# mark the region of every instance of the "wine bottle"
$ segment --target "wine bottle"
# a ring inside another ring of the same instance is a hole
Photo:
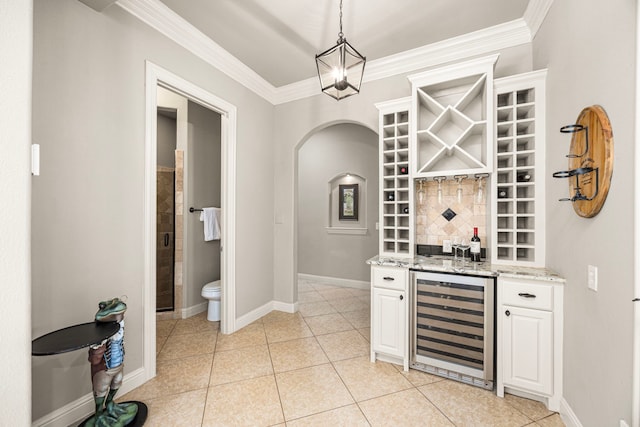
[[[402,175],[407,174],[408,174],[408,168],[405,166],[400,166],[398,169],[398,173]]]
[[[471,260],[474,262],[480,262],[481,260],[480,251],[481,253],[481,240],[478,235],[478,228],[474,226],[473,231],[474,233],[472,238],[470,240],[470,244]]]
[[[387,195],[387,200],[389,201],[393,201],[395,200],[395,196],[393,192],[389,192]]]
[[[517,181],[520,182],[529,182],[531,179],[531,175],[528,173],[522,173],[524,174],[519,174],[517,177]]]
[[[508,193],[506,189],[504,188],[499,188],[498,191],[498,198],[506,198],[508,197]]]

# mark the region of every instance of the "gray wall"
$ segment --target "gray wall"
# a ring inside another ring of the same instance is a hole
[[[0,211],[0,233],[2,240],[0,247],[0,281],[2,288],[0,295],[0,376],[4,383],[0,390],[0,426],[29,426],[31,419],[31,332],[30,305],[31,297],[30,258],[31,244],[30,240],[31,200],[30,152],[31,139],[32,15],[32,0],[16,2],[11,0],[0,0],[0,54],[3,64],[0,68],[0,116],[2,120],[0,127],[0,181],[2,185],[2,198],[4,207]]]
[[[59,328],[93,320],[100,299],[127,295],[127,352],[125,374],[141,368],[143,363],[144,223],[145,60],[149,60],[235,105],[238,112],[237,145],[237,219],[236,248],[239,260],[252,259],[251,268],[236,268],[237,317],[273,300],[273,265],[269,255],[273,249],[273,106],[127,13],[116,5],[98,13],[76,0],[36,0],[34,6],[33,138],[41,144],[42,176],[33,182],[32,319],[31,335],[35,337]],[[84,350],[63,355],[32,359],[33,385],[33,419],[37,419],[91,392],[89,367]],[[260,206],[263,213],[256,216],[255,207]]]
[[[206,207],[221,207],[221,118],[219,114],[189,100],[188,107],[188,144],[186,156],[188,164],[187,173],[189,182],[185,205],[187,209],[192,206],[199,208]],[[220,240],[204,242],[203,223],[199,221],[200,212],[186,213],[187,229],[186,248],[184,261],[186,265],[187,281],[184,285],[185,293],[185,309],[206,301],[201,295],[202,286],[208,282],[220,279]]]
[[[377,134],[362,126],[351,124],[339,124],[324,129],[312,135],[298,151],[298,273],[355,280],[368,281],[370,276],[369,268],[365,261],[378,253],[378,233],[374,227],[378,217],[378,139]],[[359,187],[360,195],[359,222],[338,221],[336,200],[331,204],[333,223],[336,227],[356,227],[367,228],[367,235],[328,234],[326,228],[329,224],[329,182],[339,175],[347,172],[366,178],[366,192],[361,183]]]
[[[565,293],[564,366],[564,397],[585,427],[618,426],[618,419],[625,419],[630,426],[631,408],[632,339],[632,296],[634,277],[633,246],[634,231],[633,222],[634,205],[633,188],[634,167],[635,21],[635,2],[624,0],[599,1],[567,0],[555,1],[534,42],[534,64],[536,68],[548,67],[547,97],[547,173],[566,169],[570,138],[557,132],[560,127],[574,122],[584,107],[599,103],[606,110],[613,126],[615,149],[613,181],[605,204],[599,215],[591,219],[579,218],[567,202],[558,202],[558,198],[568,196],[567,180],[547,179],[547,265],[568,278]],[[599,268],[599,291],[595,293],[587,288],[587,267],[591,263]]]
[[[157,119],[157,165],[166,167],[175,168],[176,135],[176,119],[168,117],[158,112]]]

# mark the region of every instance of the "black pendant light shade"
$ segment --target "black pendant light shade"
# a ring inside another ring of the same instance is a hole
[[[322,91],[337,100],[359,93],[362,81],[366,59],[352,46],[347,41],[342,32],[342,0],[340,6],[340,31],[338,37],[337,44],[321,53],[316,55],[316,61],[317,69]]]

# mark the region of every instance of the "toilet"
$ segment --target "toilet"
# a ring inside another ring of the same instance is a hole
[[[220,321],[220,310],[221,288],[220,280],[210,282],[204,285],[201,292],[201,296],[209,300],[208,309],[207,320],[212,321]]]

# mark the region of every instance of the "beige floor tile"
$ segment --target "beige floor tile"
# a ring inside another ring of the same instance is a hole
[[[321,335],[316,337],[320,345],[331,361],[335,361],[347,359],[370,354],[370,344],[362,336],[358,331],[354,330],[349,331],[339,332],[325,335]]]
[[[274,377],[271,375],[233,383],[209,387],[202,426],[267,426],[284,422],[282,410]]]
[[[174,328],[177,322],[177,320],[160,320],[156,322],[156,336],[161,337],[166,337],[170,335]]]
[[[298,302],[301,303],[308,302],[312,302],[325,301],[324,297],[319,293],[317,291],[313,290],[313,291],[298,292]]]
[[[370,310],[366,309],[364,310],[344,312],[343,315],[347,321],[348,321],[357,329],[366,328],[370,328],[370,318],[371,314]]]
[[[413,387],[412,384],[389,363],[381,362],[371,363],[368,356],[341,361],[334,363],[335,368],[342,379],[357,402],[408,389]]]
[[[299,303],[299,310],[300,314],[304,317],[316,316],[326,314],[335,313],[336,311],[328,302],[324,301],[317,302]]]
[[[537,425],[541,427],[565,427],[565,425],[561,418],[559,414],[556,413],[552,415],[542,419],[538,420],[535,425]]]
[[[418,427],[427,426],[431,427],[446,426],[454,426],[443,414],[416,389],[412,388],[407,390],[383,396],[359,403],[360,407],[373,427],[380,426],[398,426],[409,427],[413,426]]]
[[[297,319],[285,321],[264,323],[264,328],[268,343],[281,342],[300,338],[309,337],[313,335],[311,331],[303,319]]]
[[[247,347],[215,353],[212,368],[210,379],[210,386],[222,384],[274,374],[268,347],[264,345],[259,346]]]
[[[248,325],[232,334],[227,335],[219,333],[216,345],[216,351],[223,351],[266,344],[266,337],[264,331],[264,326],[261,321],[260,323],[253,323]]]
[[[341,313],[347,312],[360,311],[368,310],[370,307],[368,303],[363,302],[360,298],[356,297],[348,297],[343,299],[331,300],[329,302],[335,310]]]
[[[404,371],[402,366],[398,365],[393,365],[399,372],[415,386],[418,387],[424,385],[429,384],[440,381],[444,381],[444,378],[436,375],[429,374],[425,372],[418,370],[412,369],[410,368],[408,372]]]
[[[147,382],[119,398],[118,401],[133,400],[139,400],[143,401],[180,393],[207,388],[209,381],[209,377],[213,358],[213,354],[206,354],[197,356],[166,361],[159,361],[157,364],[157,373],[156,377]]]
[[[217,332],[219,329],[219,322],[212,322],[207,320],[207,311],[188,318],[178,320],[172,332],[172,335],[177,335],[210,332]]]
[[[371,329],[367,327],[368,328],[362,328],[358,329],[358,331],[369,343],[371,339]]]
[[[328,301],[339,300],[348,298],[352,298],[353,296],[349,289],[344,288],[340,288],[318,289],[316,288],[318,293],[324,297]]]
[[[207,393],[207,388],[199,390],[161,397],[154,399],[145,402],[148,407],[148,417],[145,423],[146,426],[171,426],[200,427],[202,422]]]
[[[323,427],[327,426],[338,427],[369,427],[370,425],[357,405],[351,405],[317,414],[287,422],[287,427]]]
[[[157,336],[156,339],[156,356],[159,354],[162,349],[168,338],[168,336]]]
[[[370,298],[371,293],[369,289],[362,289],[350,288],[349,290],[352,295],[356,297],[361,297]]]
[[[273,310],[261,318],[264,324],[275,322],[301,320],[302,316],[298,313],[289,313],[277,310]]]
[[[545,418],[553,414],[553,412],[548,410],[544,404],[540,402],[505,393],[505,400],[512,406],[521,412],[529,418],[535,421]]]
[[[354,328],[340,313],[333,313],[329,314],[311,317],[306,318],[306,322],[314,335],[321,335],[350,330]]]
[[[286,420],[291,420],[337,408],[354,403],[352,398],[332,366],[328,364],[276,374],[276,379]]]
[[[207,332],[201,333],[182,335],[170,335],[157,357],[157,361],[175,359],[202,354],[213,353],[216,345],[217,332]]]
[[[531,422],[530,420],[503,399],[498,397],[490,391],[457,382],[446,380],[419,387],[420,391],[435,405],[457,426],[490,426],[494,427],[507,426],[511,427],[518,426],[523,426]]]
[[[306,282],[298,281],[298,292],[304,292],[311,291],[315,291],[315,287],[309,282]]]
[[[317,341],[315,337],[311,337],[270,344],[269,348],[275,373],[298,369],[323,364],[329,362]]]

